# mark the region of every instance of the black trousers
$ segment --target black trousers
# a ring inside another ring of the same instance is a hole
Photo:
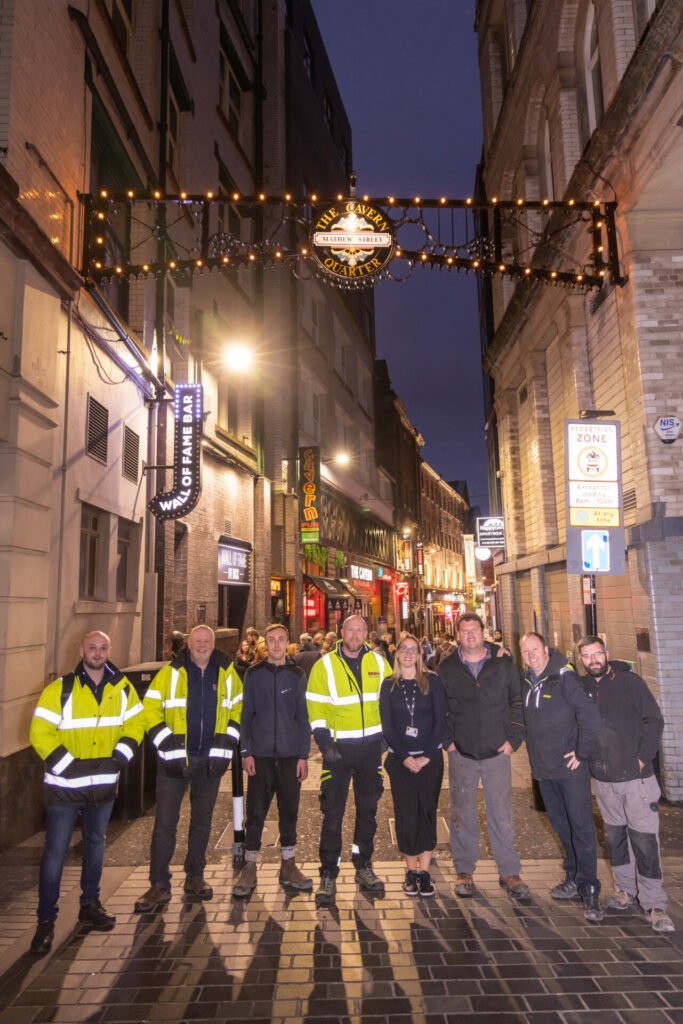
[[[295,847],[297,838],[297,823],[301,785],[296,775],[297,757],[279,758],[255,757],[256,774],[248,777],[246,812],[245,851],[260,851],[263,828],[274,795],[276,796],[279,822],[280,844],[282,849]]]
[[[561,842],[565,853],[563,864],[567,878],[575,882],[581,896],[591,887],[600,891],[600,884],[597,878],[597,841],[593,817],[592,795],[590,779],[587,774],[575,775],[569,771],[564,779],[540,780],[540,788],[550,822]]]
[[[383,791],[381,759],[381,740],[377,739],[357,746],[338,742],[337,748],[342,755],[341,759],[330,764],[324,761],[321,776],[320,802],[322,817],[320,848],[321,871],[337,878],[342,848],[342,827],[349,786],[352,780],[356,807],[356,815],[352,848],[352,862],[357,869],[369,863],[373,855],[377,805]]]
[[[169,866],[176,847],[176,834],[182,801],[188,786],[190,790],[190,820],[187,853],[184,866],[187,877],[199,877],[203,875],[206,864],[206,853],[211,832],[212,817],[221,779],[208,775],[208,757],[190,757],[191,777],[175,777],[165,773],[162,765],[157,771],[155,820],[151,848],[150,882],[170,887],[171,877]]]

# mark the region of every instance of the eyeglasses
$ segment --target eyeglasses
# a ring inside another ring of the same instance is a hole
[[[412,648],[414,647],[408,648],[402,647],[398,649],[399,653],[404,654],[408,654],[413,656],[417,656],[419,652],[417,648]]]

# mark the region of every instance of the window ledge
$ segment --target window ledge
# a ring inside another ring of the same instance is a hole
[[[74,614],[126,614],[140,616],[140,611],[136,600],[128,601],[111,601],[91,599],[80,599],[74,602],[73,608]]]

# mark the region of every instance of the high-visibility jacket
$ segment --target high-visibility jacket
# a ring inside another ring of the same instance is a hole
[[[311,669],[307,686],[307,702],[310,725],[319,746],[323,751],[331,740],[342,742],[346,741],[358,743],[372,737],[379,739],[382,733],[379,708],[379,692],[382,680],[393,673],[390,666],[380,654],[365,647],[361,660],[362,690],[353,673],[339,653],[343,641],[339,641],[335,649],[315,662]]]
[[[148,733],[157,750],[158,757],[170,774],[181,775],[188,762],[187,749],[187,721],[188,675],[184,658],[191,656],[185,651],[181,656],[163,667],[154,677],[144,698],[145,722]],[[215,732],[209,753],[209,775],[221,775],[226,771],[238,742],[242,703],[242,683],[234,667],[227,657],[219,654]]]
[[[114,666],[107,664],[108,676],[99,684],[102,689],[99,701],[82,675],[85,671],[81,661],[75,671],[53,681],[43,691],[34,712],[30,729],[30,743],[44,762],[44,796],[47,804],[68,803],[89,803],[102,804],[114,799],[121,768],[132,759],[144,736],[143,706],[131,682]]]

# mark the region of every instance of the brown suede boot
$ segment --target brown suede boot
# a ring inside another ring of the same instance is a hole
[[[246,861],[233,887],[232,893],[233,897],[240,898],[249,896],[257,884],[257,864],[253,861]]]
[[[296,865],[294,856],[286,859],[282,858],[279,877],[279,881],[284,886],[299,891],[312,891],[313,879],[309,877],[305,877]]]

